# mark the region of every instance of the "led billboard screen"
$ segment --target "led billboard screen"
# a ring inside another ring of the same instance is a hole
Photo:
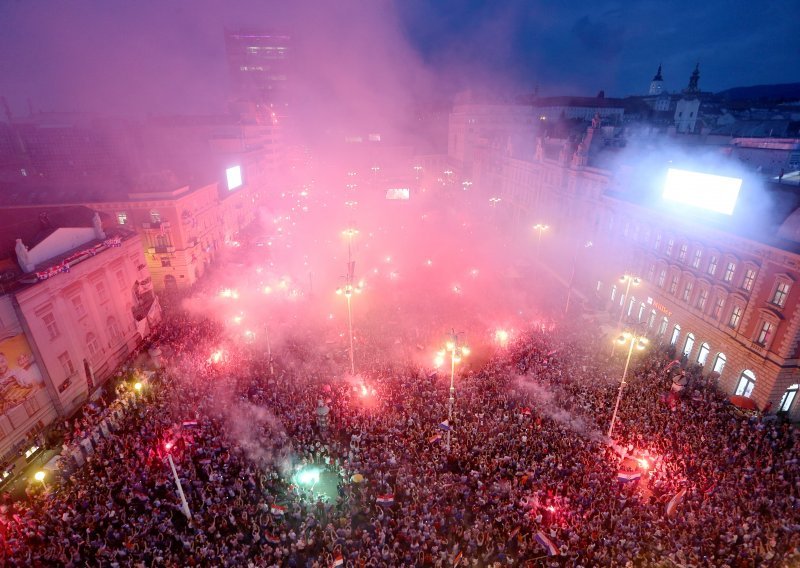
[[[667,174],[662,196],[666,200],[728,215],[733,213],[738,198],[742,183],[742,179],[669,168]]]
[[[408,200],[410,197],[410,190],[407,188],[389,188],[386,193],[386,199],[393,200]]]
[[[241,167],[237,165],[226,169],[227,187],[229,191],[236,189],[242,185],[242,180]]]

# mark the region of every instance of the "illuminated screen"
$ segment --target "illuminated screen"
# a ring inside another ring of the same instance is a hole
[[[226,169],[227,185],[228,190],[230,191],[239,187],[242,185],[241,167],[237,165]]]
[[[667,174],[663,194],[663,199],[729,215],[733,214],[742,183],[741,179],[669,168]]]
[[[407,188],[389,188],[386,193],[386,199],[395,200],[408,200],[410,196],[410,190]]]

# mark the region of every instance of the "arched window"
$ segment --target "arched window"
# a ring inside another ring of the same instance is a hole
[[[616,295],[616,285],[613,285],[611,291],[611,299],[612,303],[615,299]]]
[[[681,329],[680,325],[676,324],[673,329],[672,335],[670,341],[670,345],[675,345],[680,334]]]
[[[702,366],[706,364],[707,357],[710,351],[710,345],[704,342],[700,346],[697,359],[697,363]]]
[[[695,342],[695,337],[693,333],[689,333],[686,338],[684,347],[683,351],[683,355],[688,357],[692,350]]]
[[[716,357],[714,363],[712,371],[721,374],[723,370],[726,363],[726,357],[723,353],[719,353]]]
[[[746,397],[750,397],[754,387],[756,379],[755,374],[750,370],[746,370],[741,373],[735,392],[735,395],[740,395]]]
[[[110,337],[114,340],[118,339],[121,335],[121,331],[115,317],[111,316],[107,319],[107,327]]]
[[[648,321],[648,328],[652,328],[654,325],[657,316],[657,312],[654,310],[652,310],[649,316]]]
[[[658,331],[658,336],[663,336],[668,326],[668,319],[665,315],[662,320]]]
[[[781,399],[778,409],[781,412],[789,412],[794,401],[796,397],[797,393],[800,388],[800,384],[793,384],[786,390]]]
[[[93,357],[100,351],[100,347],[96,337],[94,333],[90,332],[86,336],[86,343],[88,351],[91,357]]]

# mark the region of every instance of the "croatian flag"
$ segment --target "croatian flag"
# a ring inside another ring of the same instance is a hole
[[[666,507],[666,516],[670,517],[674,516],[677,511],[678,506],[680,505],[686,493],[686,488],[683,488],[669,501]]]
[[[181,425],[185,428],[196,427],[198,424],[198,422],[196,421],[184,421]]]
[[[618,481],[625,483],[633,481],[638,481],[641,477],[641,472],[624,472],[620,471],[618,474]]]
[[[333,563],[332,561],[331,567],[334,568],[341,566],[343,566],[344,562],[341,553],[337,551],[334,556]]]
[[[275,545],[280,543],[280,538],[277,536],[269,532],[266,532],[265,535],[266,540],[270,543]]]
[[[547,553],[551,556],[556,556],[560,554],[560,551],[553,541],[542,532],[538,531],[535,536],[535,540],[546,549]]]
[[[380,505],[385,505],[390,506],[394,504],[394,499],[393,494],[387,494],[383,495],[379,495],[376,500],[376,503]]]
[[[429,444],[430,443],[435,443],[440,441],[442,437],[441,434],[436,434],[432,436],[428,439]]]
[[[450,431],[451,429],[450,425],[449,424],[449,420],[445,420],[438,425],[438,428],[444,431]]]
[[[274,505],[271,505],[270,510],[272,514],[278,516],[282,516],[284,515],[286,511],[286,507],[281,506],[276,504],[272,504]]]

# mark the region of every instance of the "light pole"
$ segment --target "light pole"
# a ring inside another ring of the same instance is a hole
[[[274,369],[272,356],[271,351],[271,344],[268,325],[265,321],[264,325],[264,329],[267,347],[267,351],[270,371],[270,376],[274,376]]]
[[[42,470],[35,472],[34,479],[42,483],[44,490],[47,491],[48,489],[47,485],[45,482],[45,472]]]
[[[359,234],[358,230],[354,228],[348,228],[341,233],[348,237],[348,261],[352,261],[352,245],[353,237]]]
[[[191,513],[182,488],[182,485],[178,476],[175,465],[170,452],[172,446],[172,442],[167,442],[165,446],[169,463],[174,477],[181,502],[183,511],[186,517],[191,521]]]
[[[625,282],[625,294],[622,301],[622,308],[619,312],[619,318],[617,321],[617,329],[622,328],[622,319],[625,314],[625,306],[628,302],[628,295],[631,290],[631,286],[638,286],[642,280],[637,276],[636,276],[627,272],[618,278],[620,282]],[[611,354],[613,356],[618,344],[615,341],[611,346]]]
[[[625,331],[616,341],[616,343],[624,344],[628,341],[629,345],[628,352],[620,384],[614,410],[612,416],[607,435],[610,439],[613,432],[617,414],[626,380],[626,376],[634,347],[638,350],[642,350],[648,345],[648,339],[642,335],[632,333]]]
[[[549,225],[540,223],[537,223],[533,228],[538,231],[537,248],[537,261],[540,257],[540,251],[541,237],[543,232],[549,228]]]
[[[579,245],[576,249],[573,259],[571,274],[568,286],[568,290],[567,297],[564,310],[565,315],[567,314],[570,302],[576,270],[576,267],[579,253],[581,249]],[[584,243],[583,249],[587,249],[590,248],[594,245],[592,241],[588,241]]]
[[[348,275],[346,277],[346,282],[344,286],[337,289],[336,292],[339,295],[344,295],[347,303],[350,352],[351,374],[355,375],[354,362],[354,344],[353,337],[352,316],[351,299],[354,293],[361,293],[361,287],[352,285],[352,263],[349,263]]]
[[[446,352],[450,352],[451,366],[451,370],[449,394],[448,409],[448,425],[446,443],[446,449],[449,454],[451,443],[452,419],[454,404],[454,395],[455,391],[454,384],[455,367],[457,363],[461,362],[462,358],[469,355],[470,349],[465,345],[459,343],[459,335],[453,329],[449,335],[449,339],[446,343],[444,352],[439,352],[439,358],[443,359]]]

